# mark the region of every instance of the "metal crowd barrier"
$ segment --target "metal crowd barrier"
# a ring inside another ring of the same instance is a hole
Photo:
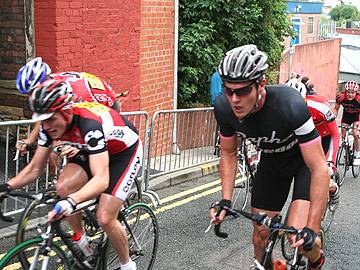
[[[148,156],[147,157],[146,176],[147,182],[159,176],[169,173],[200,165],[218,159],[214,154],[214,146],[216,127],[216,122],[212,107],[210,108],[184,109],[174,110],[166,110],[158,111],[153,115],[150,127]]]
[[[139,130],[139,134],[142,141],[144,150],[143,161],[143,165],[139,175],[139,179],[142,184],[143,191],[143,195],[148,196],[155,205],[160,201],[156,193],[148,189],[150,180],[165,174],[196,166],[214,160],[218,159],[214,154],[214,139],[216,128],[216,122],[214,117],[213,108],[200,108],[196,109],[166,110],[155,112],[149,127],[149,116],[147,112],[143,111],[120,113],[125,117]],[[31,131],[34,121],[30,120],[21,120],[19,121],[6,121],[0,123],[0,184],[6,182],[11,178],[18,174],[18,172],[30,162],[33,152],[29,152],[24,156],[16,160],[13,160],[15,156],[15,145],[17,140],[27,138]],[[46,170],[42,176],[38,178],[36,182],[26,187],[26,191],[37,193],[53,185],[53,176],[57,173],[48,166]],[[21,211],[29,203],[25,201],[6,200],[2,206],[5,213],[10,214],[14,214]]]

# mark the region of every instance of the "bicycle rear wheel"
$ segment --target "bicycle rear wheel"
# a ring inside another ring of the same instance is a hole
[[[126,229],[128,237],[129,253],[132,260],[136,262],[137,266],[137,269],[151,270],[153,268],[156,256],[158,245],[158,236],[159,234],[157,221],[155,215],[148,205],[141,203],[137,203],[124,210],[121,215],[120,221],[122,225]],[[109,240],[105,252],[105,257],[106,269],[115,269],[119,267],[120,262],[116,253]]]
[[[47,269],[61,269],[65,270],[71,268],[70,264],[65,254],[62,250],[57,244],[53,243],[49,252],[49,256],[45,256],[41,254],[40,250],[42,244],[44,240],[39,237],[28,240],[16,246],[7,253],[0,261],[0,269],[8,270],[13,269],[20,269],[20,265],[21,263],[19,254],[22,254],[32,262],[34,267],[33,269],[41,269],[43,262],[47,261]],[[21,270],[22,269],[28,269],[30,266],[22,266]]]
[[[343,184],[346,173],[348,169],[349,159],[346,143],[342,143],[338,151],[336,161],[336,166],[339,173],[339,186],[341,186]]]
[[[355,156],[355,142],[353,145],[353,151],[351,155],[352,165],[352,174],[354,178],[357,178],[359,176],[360,170],[360,165],[355,165],[353,164]]]

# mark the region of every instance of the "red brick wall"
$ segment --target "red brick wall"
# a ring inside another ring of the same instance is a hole
[[[0,80],[14,80],[19,69],[25,62],[25,43],[24,28],[25,30],[24,21],[24,1],[2,0],[0,2],[0,41]]]
[[[78,71],[87,71],[109,81],[116,92],[130,91],[123,105],[123,111],[136,111],[140,109],[140,87],[139,83],[140,75],[140,0],[59,0],[55,1],[49,0],[35,0],[36,55],[41,56],[49,63],[53,71],[73,70]]]
[[[173,109],[173,91],[174,47],[174,0],[151,1],[149,0],[141,0],[141,28],[140,51],[140,67],[141,71],[140,82],[140,93],[141,97],[140,106],[141,110],[146,110],[151,116],[155,110]]]
[[[296,72],[303,76],[307,76],[314,85],[315,91],[331,100],[335,99],[336,92],[338,85],[339,69],[340,61],[341,39],[331,39],[312,43],[297,45],[295,47],[295,52],[292,56],[291,67],[291,72]],[[281,64],[280,71],[280,78],[279,76],[280,83],[284,83],[288,77],[288,54],[284,54],[284,60]]]

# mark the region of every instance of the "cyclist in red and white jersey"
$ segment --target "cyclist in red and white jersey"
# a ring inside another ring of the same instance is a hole
[[[49,213],[49,222],[59,215],[69,215],[78,203],[100,196],[97,214],[98,221],[108,236],[113,246],[118,253],[121,264],[119,270],[135,270],[137,265],[129,258],[127,236],[125,231],[117,220],[118,214],[137,174],[142,162],[142,145],[137,130],[122,116],[114,110],[101,104],[93,102],[74,103],[72,93],[68,90],[69,84],[63,81],[51,80],[34,89],[29,97],[30,107],[33,112],[33,119],[42,120],[37,149],[31,161],[18,175],[11,179],[5,184],[0,189],[5,190],[10,190],[22,187],[35,181],[41,174],[45,167],[51,151],[51,145],[54,140],[67,141],[76,144],[86,144],[86,151],[81,151],[71,158],[60,174],[56,186],[57,194],[64,199],[57,203],[54,209],[60,209],[60,213],[53,211]],[[66,218],[77,235],[83,235],[84,231],[81,221],[81,216],[73,215]],[[61,154],[67,154],[69,147],[64,146]]]
[[[341,123],[343,125],[349,126],[353,124],[354,139],[355,145],[355,158],[353,162],[354,165],[360,165],[360,152],[359,135],[359,131],[360,122],[359,118],[360,112],[360,94],[357,92],[359,88],[359,84],[355,81],[348,81],[345,85],[345,91],[339,93],[336,97],[336,104],[334,110],[336,116],[341,105],[343,108],[343,113]],[[345,139],[346,130],[342,127],[342,139]]]
[[[114,109],[120,112],[120,106],[116,99],[116,95],[111,87],[108,83],[92,74],[84,72],[67,72],[51,73],[50,67],[44,62],[43,62],[41,57],[37,57],[30,61],[20,69],[17,75],[16,85],[20,93],[29,95],[34,88],[49,79],[53,79],[61,81],[65,81],[70,84],[69,90],[77,97],[83,101],[98,102]],[[23,140],[17,142],[16,147],[22,155],[26,153],[27,146],[33,144],[36,140],[39,133],[40,123],[37,123],[27,139]]]
[[[316,128],[318,132],[321,137],[323,150],[326,155],[326,159],[328,163],[329,173],[331,176],[336,173],[336,169],[335,165],[337,152],[339,147],[340,137],[336,121],[336,117],[330,104],[326,98],[320,95],[316,94],[317,95],[307,95],[306,97],[307,105]],[[330,184],[329,193],[332,203],[337,203],[339,199],[339,195],[338,188],[337,184],[330,178]]]

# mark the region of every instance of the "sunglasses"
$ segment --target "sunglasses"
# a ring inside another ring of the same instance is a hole
[[[254,82],[249,85],[241,88],[234,89],[228,88],[224,86],[224,93],[228,96],[233,96],[233,94],[235,94],[240,97],[248,95],[252,91]]]

